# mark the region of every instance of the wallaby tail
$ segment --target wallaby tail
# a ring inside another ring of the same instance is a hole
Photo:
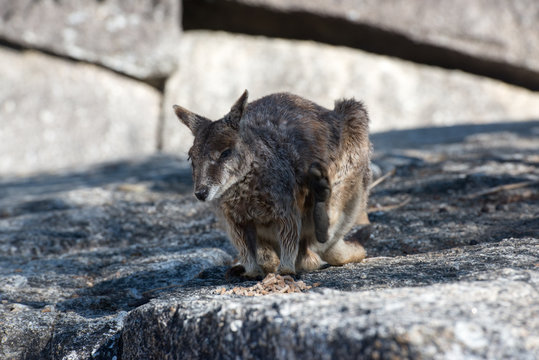
[[[340,157],[349,159],[344,163],[354,162],[358,167],[364,169],[358,172],[363,175],[363,182],[364,190],[367,191],[368,185],[371,181],[371,173],[369,165],[370,157],[372,149],[368,136],[369,127],[368,125],[369,121],[368,114],[363,104],[353,99],[344,99],[335,102],[334,112],[342,118],[342,126],[340,146]]]
[[[342,117],[343,121],[343,134],[347,134],[350,137],[354,138],[363,143],[367,144],[368,142],[369,119],[367,111],[363,103],[352,98],[353,99],[347,99],[337,100],[335,103],[334,111]]]

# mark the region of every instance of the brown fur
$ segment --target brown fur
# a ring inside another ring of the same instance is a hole
[[[270,95],[248,104],[246,91],[223,119],[213,122],[178,106],[173,107],[182,122],[189,127],[195,136],[194,144],[189,153],[192,163],[196,198],[216,202],[225,221],[228,233],[239,254],[240,263],[244,267],[246,276],[255,277],[264,273],[276,271],[282,274],[293,274],[301,270],[314,270],[327,263],[334,265],[361,261],[366,254],[360,244],[344,242],[344,235],[359,221],[367,223],[366,208],[370,178],[370,143],[368,139],[368,116],[362,104],[354,100],[337,101],[333,112],[295,95],[284,93]],[[327,219],[328,223],[322,226],[316,219]],[[313,163],[319,169],[312,172]]]

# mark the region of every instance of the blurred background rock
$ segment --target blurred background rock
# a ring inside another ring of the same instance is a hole
[[[251,100],[275,91],[291,91],[331,108],[336,98],[351,97],[364,100],[371,114],[371,128],[373,132],[407,128],[537,120],[539,116],[539,2],[532,0],[502,1],[485,0],[441,2],[406,0],[299,0],[295,1],[277,0],[170,0],[106,1],[0,0],[0,176],[17,176],[139,157],[161,151],[183,157],[191,142],[190,134],[174,118],[170,105],[176,103],[214,119],[223,115],[245,88],[250,90]]]

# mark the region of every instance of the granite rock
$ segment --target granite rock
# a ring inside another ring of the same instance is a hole
[[[170,156],[154,156],[138,161],[117,162],[62,173],[0,178],[0,359],[146,359],[237,358],[384,358],[393,355],[400,358],[511,358],[534,359],[539,351],[539,302],[537,297],[539,245],[537,140],[539,136],[539,121],[497,125],[481,125],[374,133],[375,163],[382,173],[395,172],[372,190],[369,212],[373,235],[363,243],[369,255],[365,262],[300,274],[306,285],[320,285],[304,293],[249,298],[236,295],[219,295],[217,290],[252,285],[256,282],[225,278],[225,272],[236,255],[209,204],[194,201],[188,164]],[[349,241],[356,239],[356,232],[351,232]]]
[[[301,0],[297,1],[275,0],[186,0],[184,4],[186,29],[210,29],[288,38],[312,40],[353,47],[423,63],[462,70],[499,79],[539,91],[539,32],[535,29],[539,20],[539,4],[533,0],[520,0],[508,2],[503,0],[477,0],[472,2],[463,0],[442,3],[417,0],[328,0]]]
[[[322,359],[393,358],[510,358],[533,359],[539,340],[533,330],[538,328],[536,295],[539,278],[538,272],[508,269],[502,269],[488,280],[431,285],[426,287],[392,285],[397,288],[356,292],[345,292],[323,289],[312,294],[290,295],[273,295],[255,299],[216,295],[172,296],[152,302],[137,309],[128,315],[122,336],[125,359],[196,359],[200,358],[231,359],[238,357],[264,359]],[[374,264],[367,262],[360,271],[369,274]],[[416,271],[422,271],[421,260],[417,256]],[[537,250],[539,242],[528,244]],[[536,251],[531,257],[539,255]]]
[[[174,70],[176,49],[179,43],[181,28],[180,2],[175,0],[107,1],[87,1],[83,0],[69,1],[43,1],[23,0],[21,1],[3,1],[0,7],[0,38],[23,48],[39,49],[65,57],[99,64],[130,76],[149,81],[156,81],[164,78]]]
[[[0,174],[28,174],[127,158],[151,154],[156,151],[161,96],[154,88],[95,66],[64,60],[34,52],[21,52],[0,48],[0,76],[2,83],[0,90]]]

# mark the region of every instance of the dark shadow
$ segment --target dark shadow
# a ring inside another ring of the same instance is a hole
[[[144,159],[127,161],[111,162],[78,171],[61,171],[57,174],[53,173],[45,173],[22,178],[16,178],[0,177],[0,202],[3,198],[32,195],[51,195],[50,200],[41,200],[42,204],[22,204],[22,208],[44,209],[52,207],[63,207],[67,205],[55,201],[53,197],[54,193],[89,187],[101,187],[116,183],[120,184],[129,183],[150,182],[152,191],[169,192],[184,194],[192,191],[191,169],[186,162],[168,155],[155,155]]]
[[[183,25],[185,30],[204,29],[302,40],[309,40],[361,49],[373,53],[391,56],[419,63],[450,69],[458,69],[471,73],[489,77],[533,90],[539,90],[539,73],[533,70],[511,64],[506,62],[477,57],[452,49],[438,45],[420,42],[400,33],[369,24],[350,21],[342,17],[335,17],[291,9],[284,11],[258,4],[250,5],[245,2],[197,0],[183,0]]]
[[[429,179],[421,179],[416,184],[406,185],[396,188],[380,188],[377,192],[378,195],[414,194],[423,198],[427,197],[434,198],[446,196],[451,196],[458,200],[457,197],[461,197],[471,193],[501,185],[505,185],[523,182],[528,178],[521,176],[513,176],[505,174],[495,175],[474,174],[470,175],[453,174],[447,175],[448,174],[436,177],[434,176]]]
[[[394,168],[396,173],[371,192],[370,201],[373,207],[369,216],[373,226],[373,235],[365,244],[369,257],[422,254],[441,250],[485,243],[495,243],[507,238],[536,237],[539,233],[537,216],[539,200],[539,184],[536,171],[519,169],[538,169],[539,165],[534,156],[538,149],[530,148],[529,144],[539,139],[539,121],[478,125],[463,125],[439,128],[428,128],[380,133],[372,136],[377,157],[375,161],[382,169]],[[431,160],[424,160],[403,155],[403,150],[420,150],[423,155],[440,154]],[[486,135],[480,143],[466,142],[467,137],[479,134]],[[500,144],[496,143],[496,133],[509,133],[508,140]],[[463,166],[461,170],[446,170],[448,164]],[[519,139],[532,140],[523,147],[519,147]],[[384,205],[398,205],[395,209],[383,210]],[[376,205],[382,205],[382,210],[376,211]],[[522,185],[512,190],[511,185]],[[488,135],[493,135],[491,142]]]
[[[530,130],[534,128],[539,128],[539,120],[534,119],[529,121],[511,122],[503,122],[487,124],[470,124],[439,127],[430,127],[402,130],[397,130],[375,133],[369,135],[376,151],[393,151],[401,149],[421,149],[429,146],[463,142],[467,137],[479,134],[503,132],[510,132],[526,138],[539,138],[539,129],[534,135]]]
[[[63,312],[68,311],[73,311],[87,318],[97,318],[107,315],[114,314],[120,311],[129,311],[147,303],[152,299],[166,294],[185,295],[191,295],[197,291],[203,291],[204,288],[229,285],[233,283],[239,283],[243,286],[252,285],[255,281],[245,281],[238,279],[226,279],[225,276],[228,266],[214,266],[202,270],[192,279],[193,265],[186,263],[166,269],[160,270],[139,271],[116,279],[103,281],[92,286],[77,291],[73,299],[69,299],[56,304],[57,309]]]

